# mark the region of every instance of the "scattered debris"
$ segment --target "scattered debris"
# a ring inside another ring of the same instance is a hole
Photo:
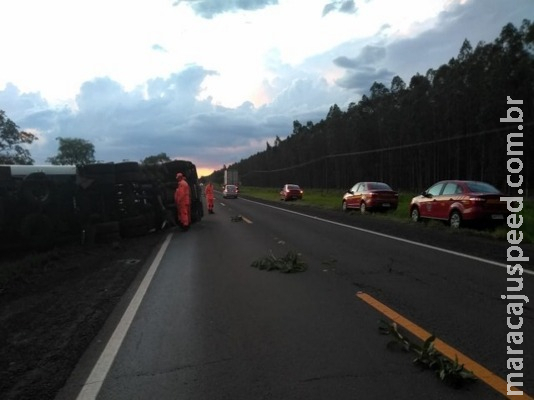
[[[117,262],[129,265],[134,265],[140,262],[142,260],[136,259],[119,259],[121,260],[117,260]]]
[[[322,261],[322,264],[329,267],[333,267],[337,262],[337,259],[336,259],[332,256],[331,255],[329,260]]]
[[[237,216],[232,216],[231,219],[232,222],[239,222],[243,221],[243,217],[240,215],[235,215]]]
[[[278,270],[283,273],[302,272],[307,270],[307,264],[300,259],[301,254],[290,251],[284,257],[278,258],[271,251],[270,255],[255,261],[250,266],[255,267],[261,270],[265,270],[269,271],[274,270]]]
[[[465,370],[463,364],[460,365],[456,356],[454,361],[446,357],[434,348],[434,344],[435,336],[431,336],[425,340],[422,346],[414,343],[407,338],[400,332],[396,323],[382,320],[381,319],[379,329],[382,334],[393,336],[394,340],[388,343],[388,348],[395,344],[400,344],[403,350],[408,352],[411,351],[415,353],[417,357],[412,361],[416,364],[435,371],[440,380],[456,388],[460,387],[467,382],[473,382],[479,380],[471,371]]]

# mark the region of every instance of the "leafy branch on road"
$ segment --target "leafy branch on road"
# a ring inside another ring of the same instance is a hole
[[[292,251],[288,252],[285,256],[279,258],[274,255],[271,250],[270,255],[259,259],[253,262],[250,266],[263,270],[271,271],[272,270],[278,270],[283,273],[302,272],[307,270],[307,264],[300,258],[301,254]]]
[[[416,358],[412,361],[416,364],[425,367],[434,371],[440,380],[456,388],[460,387],[467,382],[473,382],[478,379],[472,372],[465,369],[463,364],[459,364],[456,355],[454,360],[450,360],[434,348],[435,336],[431,336],[425,340],[422,346],[411,341],[400,332],[395,322],[387,322],[381,319],[379,329],[382,334],[391,335],[394,340],[388,343],[388,348],[396,343],[401,345],[402,349],[408,352],[410,351],[416,353]]]

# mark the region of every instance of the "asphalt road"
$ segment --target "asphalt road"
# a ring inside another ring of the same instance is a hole
[[[393,227],[389,233],[382,220],[377,227],[378,235],[361,229],[363,222],[369,228],[373,217],[352,218],[350,224],[340,220],[332,221],[325,215],[305,215],[297,208],[264,204],[244,199],[217,199],[214,215],[207,215],[187,232],[176,231],[146,270],[152,280],[139,281],[129,296],[135,300],[135,290],[147,283],[145,292],[127,326],[118,323],[128,305],[120,306],[57,399],[308,399],[500,399],[504,397],[481,380],[458,390],[441,383],[434,373],[411,364],[414,355],[386,345],[392,338],[379,333],[378,320],[388,318],[355,295],[360,291],[370,295],[500,377],[506,379],[506,303],[499,296],[506,293],[506,269],[478,257],[485,254],[498,263],[493,254],[505,254],[490,240],[469,257],[418,245],[425,240],[399,241],[400,234]],[[270,255],[281,257],[291,251],[299,252],[309,268],[305,272],[286,274],[275,271],[262,271],[250,266],[254,261]],[[534,391],[534,321],[531,305],[525,308],[524,390],[532,395]],[[534,275],[524,274],[524,294],[534,300]],[[233,221],[238,214],[243,220]]]

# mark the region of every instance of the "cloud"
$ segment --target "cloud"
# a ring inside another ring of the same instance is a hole
[[[48,102],[38,93],[21,93],[17,87],[11,83],[7,83],[4,90],[0,92],[0,105],[5,105],[9,105],[9,113],[8,118],[14,121],[22,119],[25,115],[49,108]],[[0,110],[4,108],[0,106]]]
[[[355,90],[360,93],[367,92],[374,81],[375,82],[390,82],[395,74],[390,70],[383,68],[374,70],[374,69],[360,70],[355,72],[344,74],[346,75],[336,81],[336,83],[343,88]]]
[[[124,160],[139,161],[148,156],[164,152],[171,157],[191,160],[199,166],[217,169],[233,163],[265,149],[266,140],[272,142],[276,136],[284,137],[291,133],[294,119],[317,122],[322,118],[336,97],[323,80],[300,79],[294,82],[279,95],[272,104],[256,108],[249,101],[236,108],[222,107],[212,103],[211,98],[199,100],[204,79],[217,73],[195,65],[190,65],[182,71],[172,74],[168,77],[149,80],[143,85],[127,92],[118,82],[106,77],[96,78],[83,84],[76,98],[76,107],[53,110],[36,94],[23,94],[14,85],[8,85],[0,94],[0,100],[9,99],[6,115],[20,126],[35,129],[43,140],[32,144],[30,151],[37,164],[43,164],[48,157],[57,155],[57,137],[72,137],[84,139],[94,144],[96,160],[120,162]]]
[[[151,46],[152,50],[159,52],[167,53],[167,50],[162,46],[158,44],[155,44]]]
[[[386,54],[386,50],[384,47],[371,45],[367,45],[362,49],[360,53],[356,58],[352,59],[343,56],[335,59],[333,61],[337,66],[349,69],[356,69],[366,67],[371,64],[375,64],[381,61],[385,58]]]
[[[337,0],[327,4],[324,6],[322,15],[325,16],[331,12],[337,11],[343,13],[350,14],[354,14],[358,11],[353,0]]]
[[[362,49],[357,57],[353,58],[349,58],[345,56],[341,56],[334,59],[333,62],[337,66],[346,70],[344,75],[335,81],[341,88],[353,90],[359,93],[364,93],[369,89],[373,82],[378,81],[391,80],[395,73],[386,68],[379,65],[386,58],[386,48],[382,46],[370,45],[365,45]]]
[[[387,54],[384,62],[407,81],[417,72],[424,74],[430,68],[436,69],[441,65],[447,63],[452,57],[456,57],[465,38],[469,40],[474,48],[479,41],[492,42],[499,36],[501,30],[505,24],[511,22],[518,27],[526,15],[533,15],[534,8],[532,0],[516,0],[512,8],[507,1],[495,0],[478,1],[470,0],[464,2],[456,1],[451,3],[449,7],[437,16],[434,26],[413,37],[401,37],[386,46]]]
[[[491,42],[498,37],[502,28],[506,23],[511,22],[518,26],[526,15],[532,14],[533,5],[531,0],[517,0],[511,8],[506,1],[496,0],[480,1],[476,0],[452,1],[446,9],[438,14],[433,20],[414,24],[403,32],[392,31],[393,27],[386,22],[373,37],[367,38],[367,44],[362,46],[359,42],[348,41],[339,45],[331,54],[337,54],[331,62],[344,71],[344,75],[335,81],[340,87],[362,94],[367,91],[375,80],[388,86],[392,78],[397,75],[407,82],[417,73],[424,74],[431,68],[437,69],[441,65],[447,63],[452,57],[456,57],[464,39],[468,39],[474,48],[479,41]],[[350,55],[360,48],[356,57]]]
[[[292,13],[283,14],[295,26],[293,21],[308,23],[317,31],[320,21],[327,25],[315,42],[305,28],[295,36],[272,30],[272,19],[263,22],[259,16],[279,17],[273,7],[255,16],[247,15],[243,30],[234,31],[234,41],[223,40],[227,21],[220,18],[209,20],[218,14],[257,9],[277,4],[277,1],[181,1],[180,10],[172,9],[178,15],[185,11],[180,31],[172,32],[173,41],[157,35],[151,36],[141,44],[146,58],[135,65],[165,65],[164,69],[155,68],[133,80],[125,81],[126,68],[113,75],[105,68],[99,69],[99,78],[81,78],[73,83],[75,97],[70,95],[68,103],[61,102],[61,107],[54,107],[36,90],[21,91],[13,82],[0,89],[0,109],[22,129],[37,133],[39,140],[30,146],[31,154],[38,164],[57,154],[57,137],[83,138],[94,144],[97,159],[103,161],[139,160],[163,152],[172,157],[192,160],[200,168],[221,168],[265,149],[265,142],[291,135],[293,120],[316,123],[324,119],[333,103],[343,108],[361,98],[376,80],[388,86],[395,74],[407,82],[418,72],[424,74],[428,68],[436,68],[456,55],[464,39],[468,38],[475,47],[478,40],[493,41],[507,22],[517,24],[533,11],[532,0],[516,0],[512,8],[506,0],[483,0],[453,1],[447,9],[430,20],[400,27],[396,20],[380,19],[354,37],[350,32],[364,23],[348,12],[356,10],[353,2],[341,1],[313,2],[313,7],[302,9],[291,0],[283,4],[307,18],[291,19]],[[199,25],[216,35],[193,45],[185,40],[187,31]],[[336,34],[343,39],[323,43],[318,50],[314,47],[319,39],[334,36],[335,28],[348,22],[349,29]],[[267,35],[247,35],[246,47],[241,40],[244,32],[250,33],[258,23]],[[280,37],[290,46],[267,45],[268,34]],[[206,56],[216,56],[225,63],[214,62],[208,57],[180,56],[193,49]],[[220,93],[236,93],[235,101],[222,103]],[[360,3],[356,14],[362,14],[375,3]],[[233,84],[227,84],[228,75],[239,78]],[[337,14],[322,18],[321,10]],[[241,15],[227,15],[229,20],[239,20]],[[47,79],[57,87],[63,80]],[[161,24],[161,29],[171,29],[173,24]],[[205,50],[214,42],[218,45],[214,50]],[[193,17],[193,11],[204,18]],[[254,51],[263,45],[266,50]],[[231,47],[226,43],[240,43]],[[299,57],[287,57],[299,53]]]
[[[251,11],[262,9],[269,6],[278,4],[278,0],[178,0],[173,3],[176,6],[182,3],[189,5],[195,13],[204,18],[210,19],[219,14],[230,12],[234,12],[242,10]]]

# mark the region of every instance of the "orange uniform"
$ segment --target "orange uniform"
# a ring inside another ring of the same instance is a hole
[[[205,189],[205,193],[207,202],[208,211],[209,213],[213,213],[214,203],[214,193],[213,186],[211,182],[210,182],[206,185]]]
[[[177,188],[175,192],[175,201],[178,215],[178,219],[183,229],[188,229],[191,222],[191,210],[190,189],[188,184],[184,176],[180,172],[177,175],[178,184]]]

